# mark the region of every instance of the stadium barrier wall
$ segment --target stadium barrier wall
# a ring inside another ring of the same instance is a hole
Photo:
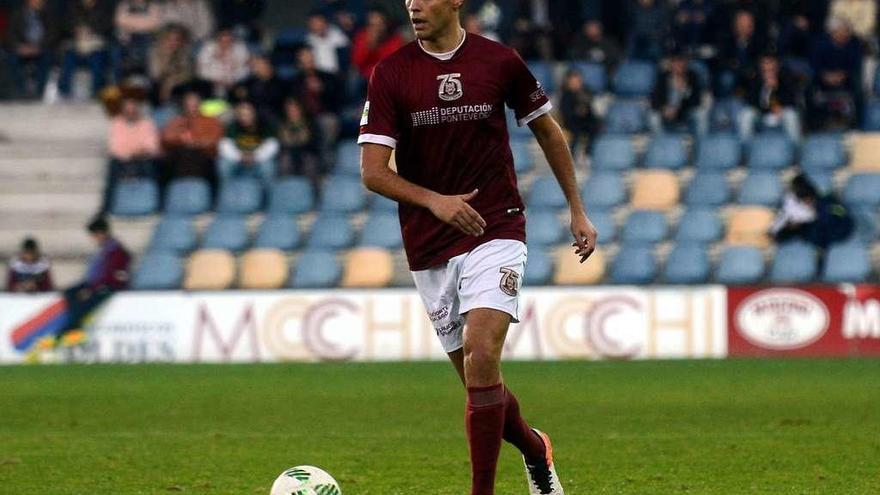
[[[648,287],[533,288],[524,290],[519,324],[511,327],[505,350],[507,359],[529,360],[664,359],[794,356],[880,356],[880,285],[799,287]],[[91,337],[84,346],[60,351],[56,357],[61,362],[178,362],[182,363],[441,360],[445,358],[417,294],[413,290],[392,289],[371,291],[186,292],[135,292],[118,294],[85,325]],[[63,303],[57,294],[30,296],[0,294],[0,364],[24,363],[28,347],[59,324],[63,316]]]

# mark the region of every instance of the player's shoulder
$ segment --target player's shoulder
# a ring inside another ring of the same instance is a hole
[[[478,34],[472,33],[468,33],[468,42],[483,51],[488,51],[494,54],[509,56],[516,56],[516,51],[510,47],[499,42]]]
[[[407,43],[385,58],[377,64],[374,70],[378,73],[388,74],[397,72],[405,69],[410,66],[413,61],[419,54],[419,48],[416,40]]]

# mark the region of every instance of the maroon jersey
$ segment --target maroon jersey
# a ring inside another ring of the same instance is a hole
[[[406,180],[444,195],[465,194],[479,188],[479,193],[469,203],[488,223],[481,237],[470,237],[438,219],[428,209],[402,203],[398,206],[404,244],[411,271],[427,269],[494,239],[511,239],[525,241],[524,205],[518,191],[505,117],[505,104],[513,109],[520,127],[548,112],[552,107],[543,89],[513,49],[469,32],[455,51],[447,54],[428,54],[416,40],[406,45],[378,65],[371,78],[358,143],[374,143],[396,148],[397,172]]]

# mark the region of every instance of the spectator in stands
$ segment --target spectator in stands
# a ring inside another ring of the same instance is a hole
[[[814,73],[814,85],[811,104],[813,108],[811,122],[815,128],[822,125],[834,127],[850,125],[859,113],[862,95],[861,82],[863,52],[860,40],[853,36],[851,28],[846,20],[832,17],[828,23],[828,33],[817,42],[811,55],[811,63]]]
[[[329,169],[334,159],[333,155],[340,130],[339,113],[344,96],[341,83],[334,75],[317,69],[314,58],[310,49],[304,47],[297,54],[299,72],[292,85],[293,89],[291,95],[295,97],[303,106],[309,119],[316,125],[320,139],[319,144],[320,155],[324,169]]]
[[[596,19],[590,19],[584,23],[582,29],[574,39],[570,47],[569,56],[572,60],[586,61],[603,65],[609,73],[614,71],[618,64],[621,56],[619,47],[613,40],[605,36],[602,23]]]
[[[188,31],[190,35],[195,42],[203,42],[213,33],[215,22],[213,13],[205,0],[166,0],[162,7],[162,21],[163,25],[174,24],[184,26]]]
[[[148,52],[153,36],[161,26],[161,11],[158,2],[151,0],[121,0],[117,5],[114,20],[118,45],[113,52],[114,65],[117,81],[121,80],[125,75],[146,73]]]
[[[660,59],[665,49],[668,28],[670,24],[668,12],[662,1],[656,0],[635,0],[631,8],[632,14],[627,46],[630,57],[639,59],[656,60]]]
[[[243,175],[255,176],[267,183],[275,177],[277,169],[277,156],[279,152],[279,144],[273,128],[265,122],[260,120],[254,106],[248,102],[241,102],[235,108],[235,121],[228,126],[225,137],[220,141],[219,150],[218,172],[221,180],[227,180],[232,177]]]
[[[169,103],[175,94],[175,90],[179,91],[195,77],[195,68],[191,53],[191,47],[187,30],[182,25],[170,24],[164,27],[157,41],[150,50],[148,67],[153,89],[153,103],[159,106]]]
[[[82,329],[83,321],[96,309],[117,291],[126,289],[129,283],[130,255],[120,242],[111,235],[109,224],[104,217],[98,217],[87,224],[87,230],[97,245],[99,251],[91,258],[83,281],[65,290],[64,295],[67,305],[67,322],[57,335],[56,338],[69,345],[75,345],[84,341],[85,335]]]
[[[320,166],[321,164],[316,154],[316,139],[313,127],[300,103],[295,98],[288,98],[284,104],[285,116],[278,129],[278,138],[281,148],[280,168],[283,174],[307,175],[315,180],[325,172]]]
[[[777,242],[784,242],[796,239],[804,240],[824,249],[828,248],[831,244],[841,242],[849,238],[854,230],[854,220],[846,207],[832,194],[822,196],[806,175],[800,174],[793,178],[788,192],[770,230],[771,234]]]
[[[165,155],[166,168],[164,172],[171,177],[198,177],[206,179],[212,185],[212,191],[216,191],[216,182],[215,163],[218,145],[224,133],[223,126],[217,118],[204,115],[201,110],[202,98],[197,91],[188,91],[183,95],[181,104],[182,114],[171,120],[162,133],[162,144]]]
[[[797,2],[792,7],[780,20],[780,31],[778,43],[781,54],[786,57],[799,59],[805,61],[809,59],[809,53],[815,28],[808,9],[804,2]]]
[[[404,45],[404,40],[390,25],[387,17],[382,11],[373,10],[368,13],[366,26],[356,33],[352,45],[352,62],[357,68],[360,74],[365,80],[369,80],[375,66],[386,57]]]
[[[109,63],[109,51],[112,34],[112,20],[110,11],[104,0],[78,0],[73,4],[67,17],[68,24],[65,30],[64,50],[59,82],[59,91],[62,96],[67,97],[71,96],[71,83],[74,72],[77,67],[84,65],[89,67],[92,80],[92,96],[96,96],[105,84],[105,76]]]
[[[349,45],[349,39],[340,28],[329,23],[323,13],[316,11],[309,15],[308,22],[308,28],[307,43],[314,55],[316,67],[322,71],[334,74],[339,73],[340,69],[339,51]]]
[[[152,120],[143,114],[140,101],[130,97],[125,97],[122,102],[122,109],[120,114],[112,119],[110,126],[108,144],[110,156],[110,160],[105,187],[102,212],[109,211],[115,187],[120,180],[136,177],[145,177],[156,178],[157,174],[155,161],[159,154],[159,134]]]
[[[829,16],[847,21],[852,30],[854,35],[861,39],[865,43],[871,43],[876,37],[877,15],[877,0],[833,0],[831,3]]]
[[[548,60],[553,58],[553,45],[551,35],[551,5],[544,1],[520,1],[512,8],[508,5],[503,9],[504,15],[511,16],[513,20],[508,39],[508,44],[520,54],[525,60],[541,59]]]
[[[30,293],[52,291],[53,287],[49,259],[42,255],[35,239],[28,237],[23,241],[18,255],[9,262],[7,281],[7,290],[11,292]]]
[[[583,79],[580,72],[576,70],[570,70],[565,77],[560,103],[560,111],[562,115],[562,124],[571,135],[570,144],[573,154],[577,155],[581,145],[588,145],[599,124],[592,107],[593,97],[589,90],[585,87]]]
[[[738,10],[734,17],[730,34],[720,48],[721,69],[726,73],[726,77],[731,78],[728,86],[737,88],[739,92],[744,93],[748,81],[753,80],[756,76],[756,67],[759,55],[765,46],[764,40],[755,29],[755,18],[749,10]]]
[[[9,52],[10,71],[18,97],[35,98],[42,96],[52,62],[53,52],[56,46],[58,30],[51,13],[43,0],[27,0],[22,6],[13,12],[9,24],[7,37]]]
[[[788,72],[782,70],[778,58],[772,54],[766,54],[761,57],[759,64],[758,77],[752,82],[748,92],[748,102],[751,106],[742,112],[742,117],[745,121],[740,128],[747,130],[744,136],[748,137],[756,123],[763,129],[783,129],[795,142],[800,140],[800,120],[796,107],[798,103],[798,96],[796,92],[796,84]]]
[[[271,123],[277,123],[281,118],[284,112],[284,102],[287,92],[284,83],[276,76],[271,62],[266,55],[256,55],[251,58],[251,76],[235,86],[232,91],[232,100],[235,102],[248,101],[255,105],[259,118]]]
[[[221,0],[215,3],[217,6],[217,15],[220,25],[230,26],[237,32],[242,33],[242,37],[249,42],[258,42],[260,38],[262,30],[260,23],[260,19],[266,7],[266,0]]]
[[[213,86],[214,96],[225,97],[233,86],[244,79],[250,74],[248,66],[249,56],[248,50],[244,43],[238,40],[231,28],[221,27],[215,35],[215,39],[204,44],[199,52],[197,60],[197,73],[200,78],[211,83]]]
[[[483,36],[493,40],[500,41],[501,39],[500,31],[503,18],[503,11],[496,1],[492,0],[483,0],[480,2],[471,2],[474,14],[479,22],[480,30]]]
[[[695,124],[695,113],[700,105],[703,89],[697,74],[687,66],[689,61],[684,53],[678,52],[669,57],[667,67],[659,76],[652,95],[652,126],[655,131],[668,130],[687,130],[690,124]]]
[[[679,3],[674,16],[673,22],[674,36],[678,47],[688,50],[689,53],[694,54],[700,51],[710,43],[712,39],[709,22],[712,17],[714,5],[710,0],[684,0]]]

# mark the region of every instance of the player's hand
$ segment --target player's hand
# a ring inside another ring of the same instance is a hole
[[[486,222],[468,203],[478,192],[477,188],[470,193],[461,195],[437,195],[429,204],[429,210],[440,220],[455,227],[465,234],[477,237],[483,235]]]
[[[583,211],[579,212],[572,212],[571,219],[571,231],[575,240],[572,244],[575,248],[575,254],[580,257],[580,263],[584,263],[594,251],[596,247],[598,233],[595,227]]]

